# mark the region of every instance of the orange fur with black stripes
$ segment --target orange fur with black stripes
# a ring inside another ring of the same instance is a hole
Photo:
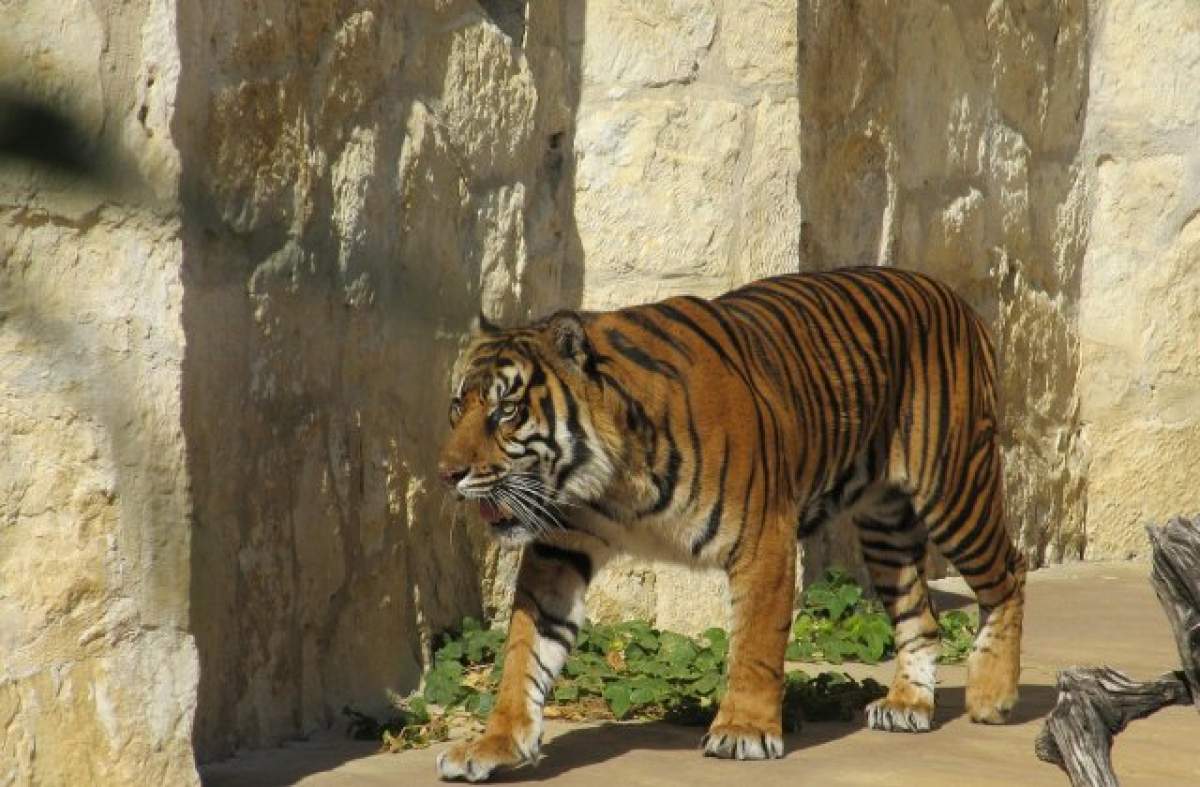
[[[495,767],[537,759],[543,703],[584,618],[583,595],[594,570],[618,552],[724,569],[729,579],[733,623],[727,694],[702,745],[706,755],[743,759],[781,757],[782,662],[792,613],[795,538],[836,519],[856,527],[874,586],[896,626],[897,668],[889,693],[866,711],[869,726],[892,731],[927,731],[932,723],[938,633],[923,574],[926,544],[931,539],[975,589],[983,623],[968,664],[967,707],[973,721],[1002,722],[1016,700],[1023,598],[1024,563],[1005,532],[1000,457],[996,433],[996,368],[981,319],[945,285],[920,275],[884,267],[766,278],[712,300],[684,297],[603,313],[562,312],[527,327],[503,331],[485,325],[462,355],[452,382],[451,432],[441,457],[440,474],[463,497],[475,499],[497,538],[525,545],[498,703],[482,739],[449,749],[437,761],[442,778],[485,779]]]

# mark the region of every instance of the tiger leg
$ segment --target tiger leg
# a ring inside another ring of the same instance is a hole
[[[1013,545],[1005,529],[1002,489],[998,451],[988,444],[972,462],[979,483],[948,506],[940,518],[929,517],[930,534],[941,551],[952,563],[976,595],[980,611],[980,628],[968,660],[966,707],[972,721],[983,723],[1004,723],[1017,700],[1024,597],[1025,563]]]
[[[594,567],[593,557],[583,553],[534,543],[525,549],[519,569],[513,608],[505,650],[505,667],[483,737],[456,745],[437,757],[437,772],[441,779],[463,779],[474,782],[486,779],[496,767],[535,762],[538,757],[542,732],[543,704],[574,643],[585,616],[584,595]]]
[[[932,726],[937,660],[940,642],[938,625],[930,604],[924,569],[927,533],[914,512],[908,496],[896,491],[889,491],[881,504],[855,518],[863,556],[877,594],[886,608],[895,630],[897,668],[887,695],[869,705],[866,710],[868,726],[876,730],[907,732],[928,732]]]
[[[795,550],[789,517],[775,532],[763,532],[757,544],[729,568],[728,575],[733,616],[728,673],[728,687],[717,714],[702,742],[705,756],[743,760],[773,759],[783,757],[782,721],[783,667],[794,593]]]

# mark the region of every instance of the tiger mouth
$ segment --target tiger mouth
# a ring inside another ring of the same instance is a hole
[[[481,500],[479,504],[481,518],[487,524],[494,529],[502,531],[512,529],[518,522],[513,516],[511,512],[501,505],[488,500]]]

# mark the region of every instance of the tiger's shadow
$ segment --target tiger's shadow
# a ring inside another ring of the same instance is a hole
[[[569,730],[548,741],[543,749],[544,758],[540,765],[495,773],[491,783],[541,782],[582,767],[602,763],[632,752],[642,750],[695,750],[697,758],[704,728],[675,725],[664,722],[632,723],[608,723]],[[786,736],[786,759],[799,756],[806,750],[866,730],[862,721],[806,723],[800,731]],[[1021,685],[1021,698],[1009,724],[1026,724],[1046,716],[1056,703],[1057,691],[1053,685]],[[936,725],[931,735],[936,736],[944,724],[965,715],[965,692],[962,686],[939,688],[937,695]],[[988,728],[981,726],[979,732],[984,736]]]

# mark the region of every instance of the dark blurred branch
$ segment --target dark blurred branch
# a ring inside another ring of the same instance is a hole
[[[10,92],[0,92],[0,158],[20,160],[74,174],[92,174],[96,165],[96,158],[90,155],[86,136],[76,122],[65,112],[42,101]]]

